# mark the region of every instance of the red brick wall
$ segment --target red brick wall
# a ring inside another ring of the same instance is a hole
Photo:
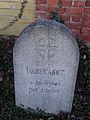
[[[90,0],[62,0],[62,8],[59,9],[58,2],[60,0],[36,0],[36,16],[37,20],[40,19],[50,19],[50,12],[56,12],[60,13],[60,14],[62,18],[65,22],[65,25],[69,28],[70,28],[73,33],[75,36],[76,37],[78,36],[80,38],[85,41],[85,42],[90,44]]]

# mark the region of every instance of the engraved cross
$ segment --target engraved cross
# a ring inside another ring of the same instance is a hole
[[[43,59],[47,58],[51,58],[55,56],[57,54],[58,50],[58,46],[55,39],[49,38],[50,39],[43,38],[39,40],[36,48],[37,52],[38,55]]]

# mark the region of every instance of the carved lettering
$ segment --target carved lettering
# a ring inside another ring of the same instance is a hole
[[[55,85],[53,86],[61,85],[60,80],[59,82],[49,81],[48,80],[40,81],[36,80],[35,83],[35,85],[48,85],[52,86]]]
[[[44,93],[42,92],[47,93],[57,93],[61,90],[50,88],[43,88],[37,89],[39,88],[34,88],[30,87],[29,90],[29,94],[33,92],[34,93],[38,93],[36,92]]]
[[[45,69],[35,68],[31,68],[27,67],[26,70],[27,68],[27,73],[31,75],[35,74],[33,75],[37,74],[35,75],[41,75],[39,74],[44,75],[62,75],[60,74],[64,72],[64,70],[58,70],[60,69],[56,70],[58,69]]]

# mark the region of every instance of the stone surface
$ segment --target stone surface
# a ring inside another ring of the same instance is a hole
[[[33,24],[27,27],[24,30],[19,37],[14,47],[13,53],[14,67],[14,71],[15,91],[16,105],[21,106],[25,107],[23,108],[27,108],[29,107],[34,109],[35,110],[38,108],[48,113],[52,113],[56,114],[60,112],[60,111],[69,112],[71,111],[74,93],[75,85],[77,74],[79,59],[79,50],[76,42],[73,36],[69,30],[62,24],[58,23],[54,21],[44,20],[46,21],[40,21]]]

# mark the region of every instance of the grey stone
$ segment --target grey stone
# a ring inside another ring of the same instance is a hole
[[[67,112],[71,112],[72,105],[74,93],[77,74],[79,59],[79,51],[78,46],[71,32],[62,24],[56,22],[54,21],[45,20],[34,23],[25,28],[19,37],[14,47],[13,53],[14,69],[15,92],[16,105],[18,106],[22,106],[26,109],[29,107],[34,109],[35,110],[38,108],[46,112],[47,113],[52,113],[57,114],[61,111]]]

